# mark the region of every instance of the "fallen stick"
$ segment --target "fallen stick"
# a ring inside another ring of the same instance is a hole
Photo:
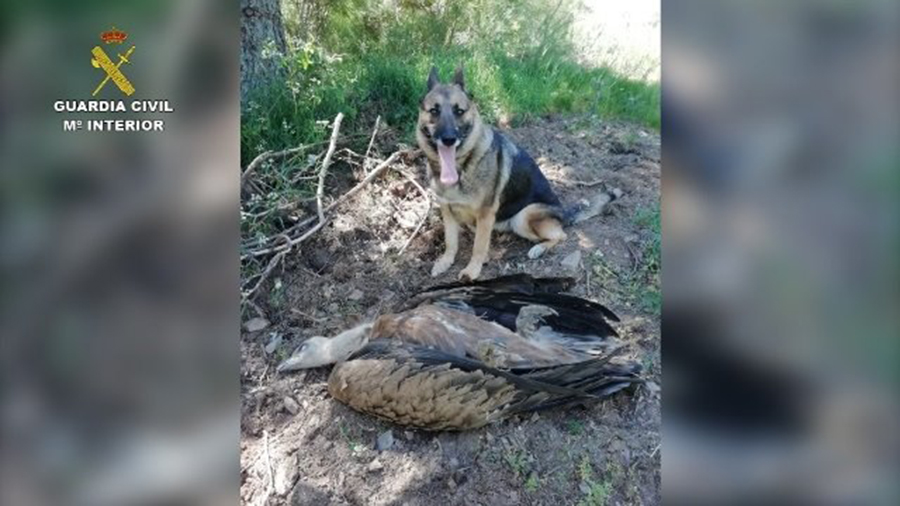
[[[271,494],[275,487],[274,470],[271,459],[269,444],[269,436],[268,431],[263,430],[264,444],[264,449],[268,475],[268,481],[266,490],[261,503],[262,506],[266,505]]]
[[[596,186],[603,183],[606,180],[602,179],[598,179],[593,181],[573,181],[569,183],[576,186],[591,187]]]
[[[273,257],[260,277],[254,287],[242,296],[242,304],[250,299],[255,294],[265,281],[277,265],[284,257],[287,254],[288,250],[284,250]]]
[[[343,117],[343,113],[338,113],[335,118],[331,137],[329,147],[323,160],[322,167],[320,171],[316,196],[318,216],[320,222],[325,220],[322,204],[324,195],[324,183],[331,160],[335,150],[340,127]]]
[[[377,135],[380,123],[380,116],[381,115],[377,116],[375,124],[371,138],[367,148],[365,152],[363,165],[365,169],[365,161],[368,159],[376,137]]]

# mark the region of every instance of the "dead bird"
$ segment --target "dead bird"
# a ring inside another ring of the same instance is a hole
[[[640,380],[638,363],[613,359],[622,349],[612,341],[616,334],[606,318],[617,321],[615,315],[601,304],[557,292],[571,283],[559,278],[541,280],[518,274],[468,285],[447,285],[430,289],[413,298],[421,302],[401,312],[379,316],[375,321],[354,327],[330,339],[316,336],[305,341],[292,356],[277,367],[280,372],[337,364],[329,377],[328,390],[333,397],[357,410],[403,425],[430,430],[462,430],[478,428],[515,414],[574,404],[610,395]]]

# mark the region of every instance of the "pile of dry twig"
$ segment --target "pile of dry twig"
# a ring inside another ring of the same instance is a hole
[[[411,182],[428,202],[428,210],[400,251],[402,253],[417,235],[424,224],[431,209],[431,199],[427,191],[398,162],[409,163],[418,156],[418,150],[412,149],[396,151],[385,159],[371,158],[372,148],[379,131],[380,117],[376,121],[365,155],[360,155],[346,148],[340,151],[361,161],[361,165],[366,172],[363,180],[325,206],[325,181],[336,152],[343,114],[339,113],[334,120],[330,139],[316,177],[317,183],[315,196],[316,214],[301,220],[276,234],[254,238],[250,241],[242,241],[241,254],[242,270],[246,274],[248,264],[269,260],[259,273],[247,276],[242,282],[241,293],[241,304],[253,307],[259,313],[263,313],[252,300],[275,269],[287,255],[320,230],[334,217],[336,209],[389,169],[395,170]],[[308,152],[315,144],[278,151],[266,151],[251,161],[241,174],[241,191],[253,185],[252,178],[259,168],[267,162],[283,159]]]

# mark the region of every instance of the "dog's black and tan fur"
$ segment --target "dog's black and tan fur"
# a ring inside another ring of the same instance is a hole
[[[458,249],[459,223],[465,224],[475,230],[473,252],[469,263],[460,273],[459,278],[473,280],[478,278],[488,255],[492,230],[509,231],[537,243],[528,253],[529,258],[536,258],[566,238],[563,226],[598,214],[604,205],[616,197],[616,193],[604,193],[587,209],[564,208],[535,162],[530,156],[498,131],[483,122],[470,93],[466,90],[462,68],[458,68],[450,84],[441,84],[434,67],[427,81],[428,90],[420,105],[417,133],[418,144],[427,155],[431,187],[438,198],[445,231],[445,252],[433,266],[432,277],[444,273],[454,263]]]

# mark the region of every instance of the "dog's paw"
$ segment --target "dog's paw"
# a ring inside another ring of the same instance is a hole
[[[431,271],[431,276],[435,277],[439,276],[447,271],[451,267],[454,262],[455,258],[446,255],[440,257],[435,263]]]
[[[476,280],[480,275],[482,267],[481,265],[472,265],[470,264],[464,269],[459,273],[459,280],[464,281],[470,282]]]
[[[532,247],[529,251],[527,255],[530,259],[536,259],[543,255],[548,249],[542,244],[537,244]]]

